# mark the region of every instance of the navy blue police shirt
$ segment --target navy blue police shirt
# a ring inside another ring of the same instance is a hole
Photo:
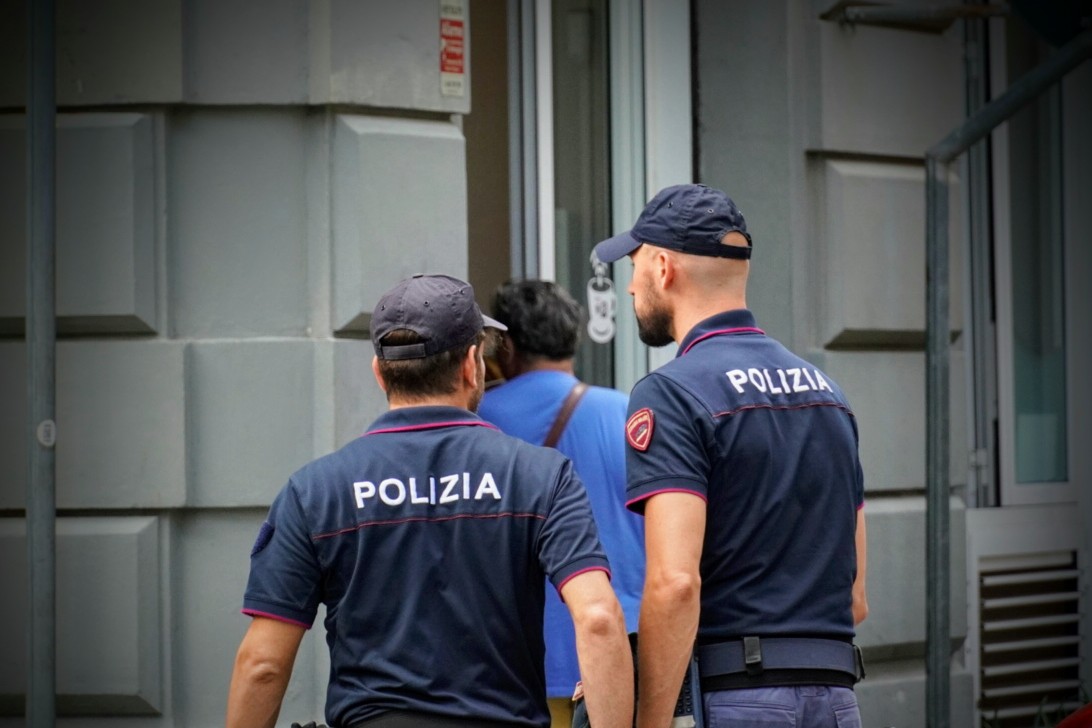
[[[453,407],[425,406],[391,410],[376,420],[363,437],[297,471],[275,500],[253,550],[243,612],[310,626],[323,603],[331,667],[325,718],[331,726],[346,726],[398,709],[540,726],[550,725],[544,685],[543,603],[546,577],[559,591],[566,581],[587,570],[608,570],[586,493],[567,459],[555,450],[537,447],[505,435],[468,411]]]
[[[751,311],[742,309],[722,313],[699,322],[680,344],[677,357],[637,382],[631,394],[627,427],[627,506],[641,513],[648,498],[664,492],[689,492],[707,501],[707,523],[700,565],[702,584],[698,641],[706,643],[748,636],[817,636],[852,639],[852,586],[856,572],[855,526],[857,509],[863,504],[863,479],[858,454],[857,423],[842,392],[832,379],[757,328]]]

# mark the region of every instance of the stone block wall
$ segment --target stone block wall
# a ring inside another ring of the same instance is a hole
[[[470,109],[469,82],[462,95],[443,94],[440,76],[440,2],[333,0],[163,0],[60,0],[57,4],[57,305],[58,707],[62,726],[104,725],[126,715],[133,726],[221,726],[234,652],[250,620],[239,613],[253,539],[273,497],[296,467],[353,439],[386,405],[372,378],[369,313],[380,292],[410,272],[467,273],[465,148],[458,117]],[[26,352],[22,334],[25,309],[25,20],[22,2],[0,8],[0,402],[0,572],[9,597],[0,608],[0,637],[17,659],[0,661],[0,726],[19,726],[25,675]],[[280,721],[322,720],[326,661],[322,634],[309,634],[301,651]]]

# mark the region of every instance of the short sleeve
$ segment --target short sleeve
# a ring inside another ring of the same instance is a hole
[[[573,470],[571,462],[566,458],[560,471],[544,526],[538,537],[539,557],[541,566],[559,593],[565,582],[583,572],[598,570],[610,573],[607,558],[599,540],[598,533],[585,487]]]
[[[270,617],[301,625],[309,628],[314,622],[320,599],[321,569],[306,526],[298,499],[290,483],[274,500],[266,520],[262,525],[251,553],[251,569],[244,597],[243,612],[252,616]]]
[[[647,499],[662,492],[689,492],[707,500],[709,457],[706,447],[708,415],[692,396],[669,378],[653,374],[639,381],[631,393],[626,431],[627,508],[642,513]]]

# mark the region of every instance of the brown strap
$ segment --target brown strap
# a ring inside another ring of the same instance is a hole
[[[563,432],[571,415],[589,386],[581,381],[577,381],[568,394],[552,426],[543,443],[544,447],[555,447]]]

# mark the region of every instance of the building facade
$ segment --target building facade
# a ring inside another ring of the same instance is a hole
[[[471,279],[485,304],[493,287],[513,274],[555,278],[614,326],[611,339],[583,342],[578,362],[583,378],[623,390],[674,352],[648,352],[638,342],[627,296],[627,263],[596,272],[587,259],[594,242],[631,223],[649,196],[667,184],[696,180],[726,190],[742,208],[756,242],[749,302],[764,329],[830,372],[847,391],[861,425],[869,531],[870,617],[858,630],[869,673],[858,689],[865,726],[925,726],[925,151],[1067,41],[1066,25],[1014,11],[986,20],[878,25],[840,20],[833,0],[404,0],[166,0],[60,1],[57,10],[57,472],[58,704],[60,725],[209,726],[221,724],[234,653],[248,621],[239,611],[252,542],[270,502],[295,467],[354,438],[386,405],[370,378],[369,307],[392,282],[415,272],[444,272]],[[1088,240],[1092,237],[1092,64],[1085,62],[956,165],[952,181],[951,582],[951,725],[1020,726],[1079,702],[1090,681],[1087,560],[1090,548],[1092,462],[1079,434],[1089,432]],[[4,3],[0,11],[0,572],[11,599],[0,600],[0,645],[25,643],[26,350],[22,338],[25,307],[25,12],[22,3]],[[326,673],[325,643],[316,629],[304,639],[280,722],[321,720]],[[26,651],[16,646],[0,664],[0,727],[21,724]],[[619,294],[613,312],[595,296],[612,287]]]

